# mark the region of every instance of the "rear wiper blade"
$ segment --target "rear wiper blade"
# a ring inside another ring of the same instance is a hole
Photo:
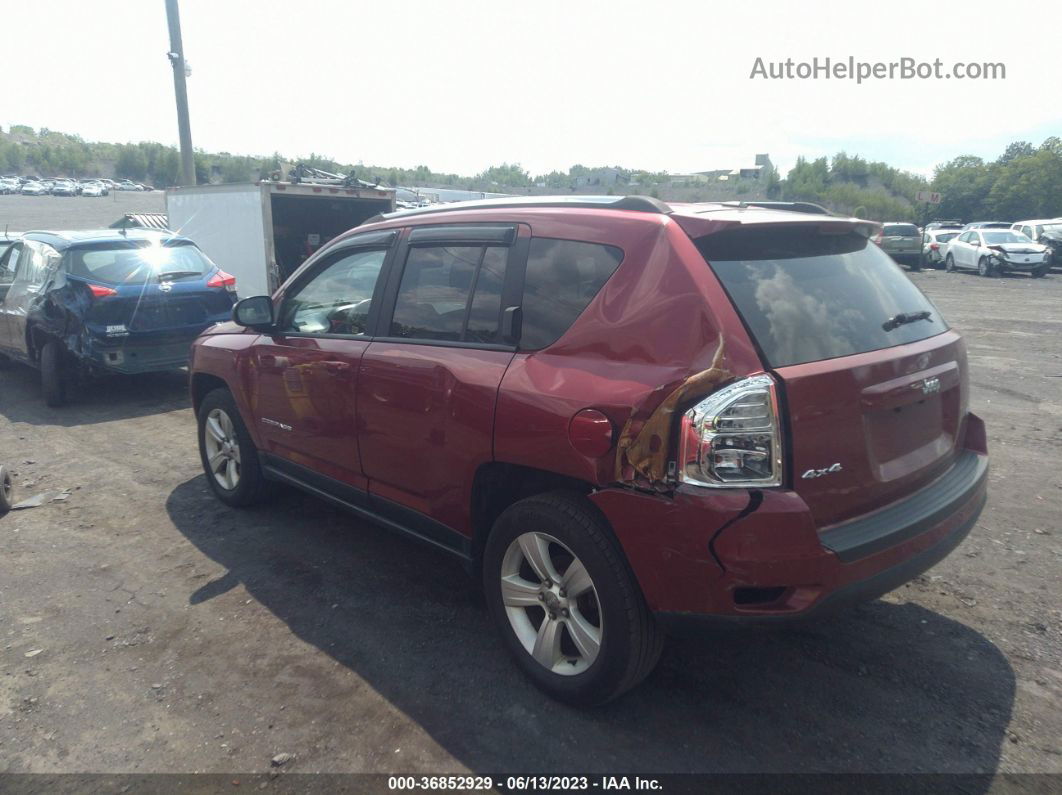
[[[882,328],[887,332],[893,330],[899,326],[923,320],[929,320],[931,317],[931,312],[927,311],[921,311],[912,313],[900,313],[890,318],[882,324]]]

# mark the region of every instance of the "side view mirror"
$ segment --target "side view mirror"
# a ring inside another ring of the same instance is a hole
[[[233,306],[232,315],[233,322],[241,326],[254,328],[267,327],[274,325],[274,306],[270,296],[261,295],[246,298],[239,301]]]

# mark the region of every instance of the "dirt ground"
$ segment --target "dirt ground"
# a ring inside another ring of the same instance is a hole
[[[1062,442],[1062,277],[985,279],[933,271],[913,276],[970,344],[973,409],[987,420],[992,464],[989,505],[969,539],[928,574],[880,600],[817,624],[779,629],[735,629],[669,642],[658,670],[638,690],[602,709],[579,711],[548,701],[519,675],[493,631],[471,583],[451,559],[356,520],[310,497],[287,493],[268,509],[230,510],[211,497],[199,469],[193,422],[182,373],[113,381],[85,389],[68,409],[45,409],[33,371],[18,368],[0,373],[0,460],[15,471],[19,496],[69,488],[68,499],[0,517],[0,772],[265,772],[278,752],[295,755],[283,769],[300,772],[656,773],[693,771],[1062,772]]]

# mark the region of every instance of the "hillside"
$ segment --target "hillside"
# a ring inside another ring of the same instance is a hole
[[[720,182],[691,180],[691,176],[619,167],[590,167],[578,164],[565,171],[533,176],[516,163],[503,163],[471,176],[437,172],[423,165],[412,168],[343,163],[315,154],[293,160],[280,154],[253,156],[198,151],[194,154],[198,182],[241,182],[266,178],[275,170],[287,170],[296,160],[329,171],[347,173],[382,184],[524,194],[642,194],[679,201],[780,199],[817,202],[832,210],[878,220],[925,221],[938,216],[964,219],[1053,217],[1062,212],[1062,140],[1052,136],[1036,147],[1027,142],[1014,142],[995,162],[964,154],[938,166],[931,179],[842,152],[812,160],[800,158],[783,180],[772,168],[759,178]],[[154,142],[124,143],[85,142],[80,136],[14,124],[6,131],[0,130],[0,173],[34,174],[55,176],[127,178],[163,187],[175,184],[180,167],[177,149]],[[943,193],[943,202],[937,208],[916,203],[915,194],[924,189]]]

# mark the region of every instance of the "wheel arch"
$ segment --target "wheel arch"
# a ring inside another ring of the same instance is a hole
[[[471,564],[474,575],[478,578],[481,572],[483,553],[487,539],[498,516],[511,505],[523,499],[545,493],[563,491],[586,497],[597,488],[591,483],[550,471],[512,463],[493,461],[481,465],[475,473],[471,494],[470,517],[473,534]],[[591,500],[585,499],[587,509],[599,515],[604,525],[615,538],[610,523],[597,506]]]

